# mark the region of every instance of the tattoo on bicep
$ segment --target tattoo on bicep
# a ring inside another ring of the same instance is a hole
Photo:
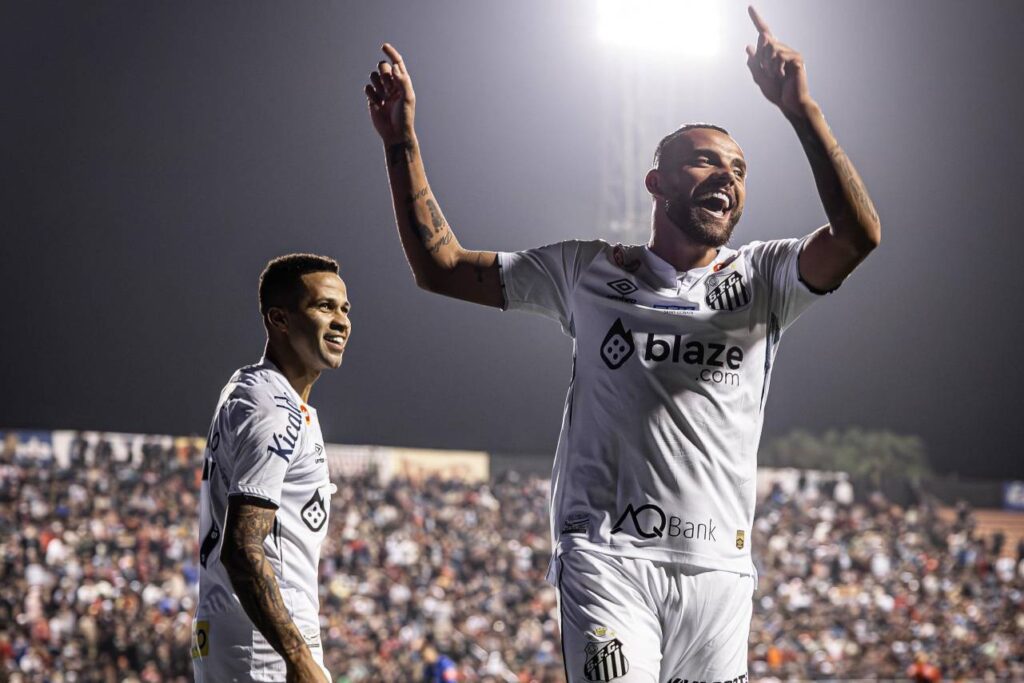
[[[407,141],[390,145],[387,149],[388,166],[393,167],[403,161],[408,162],[412,160],[413,144]]]
[[[446,224],[445,220],[442,215],[439,208],[433,199],[428,199],[426,205],[430,213],[432,222],[435,232],[440,232]]]
[[[439,240],[431,246],[429,246],[428,251],[431,254],[435,254],[443,247],[449,244],[453,238],[453,233],[448,229]]]
[[[427,244],[433,235],[433,233],[427,225],[419,222],[414,205],[410,204],[408,211],[408,220],[410,225],[424,244]]]

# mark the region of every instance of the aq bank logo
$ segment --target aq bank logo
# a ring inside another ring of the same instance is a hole
[[[629,504],[619,517],[610,533],[614,534],[624,531],[623,526],[627,520],[631,521],[636,534],[643,538],[660,538],[664,536],[665,528],[668,520],[663,510],[658,506],[651,504],[647,504],[634,508],[633,504]]]
[[[635,352],[635,345],[632,333],[624,328],[621,319],[617,319],[608,332],[601,345],[601,358],[610,369],[615,370],[622,366]]]

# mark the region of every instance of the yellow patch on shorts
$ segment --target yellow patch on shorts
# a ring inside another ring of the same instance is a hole
[[[207,657],[209,654],[209,637],[210,629],[208,621],[203,620],[194,622],[192,637],[191,658]]]

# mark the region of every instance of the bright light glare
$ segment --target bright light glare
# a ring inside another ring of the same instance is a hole
[[[599,37],[608,43],[637,49],[684,54],[697,57],[708,57],[718,53],[720,41],[720,25],[717,3],[713,0],[599,0]]]

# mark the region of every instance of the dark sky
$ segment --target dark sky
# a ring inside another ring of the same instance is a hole
[[[407,57],[419,97],[418,126],[433,190],[465,247],[512,251],[568,238],[615,237],[599,224],[603,114],[609,104],[609,48],[596,40],[593,1],[450,1],[435,2],[174,2],[4,3],[0,12],[0,159],[0,290],[3,302],[0,427],[73,428],[184,434],[205,433],[220,389],[235,368],[259,358],[264,338],[256,304],[256,278],[267,258],[288,251],[317,251],[339,258],[353,303],[354,334],[342,371],[322,377],[313,393],[328,441],[553,453],[570,371],[570,341],[548,320],[441,299],[416,290],[395,235],[381,149],[367,116],[361,87],[387,39]],[[765,438],[800,427],[817,430],[861,426],[922,435],[938,469],[968,476],[1024,478],[1024,444],[1021,279],[1013,260],[1024,248],[1021,37],[1024,33],[1024,2],[934,0],[772,2],[758,5],[778,36],[804,53],[813,94],[869,187],[883,221],[884,243],[836,294],[813,308],[785,336],[773,379]],[[721,55],[707,63],[680,57],[650,69],[635,107],[657,103],[658,82],[685,89],[682,106],[665,120],[713,120],[728,127],[745,151],[750,167],[747,208],[734,242],[803,235],[825,221],[802,150],[781,114],[759,94],[744,66],[743,44],[754,37],[742,3],[726,2]]]

